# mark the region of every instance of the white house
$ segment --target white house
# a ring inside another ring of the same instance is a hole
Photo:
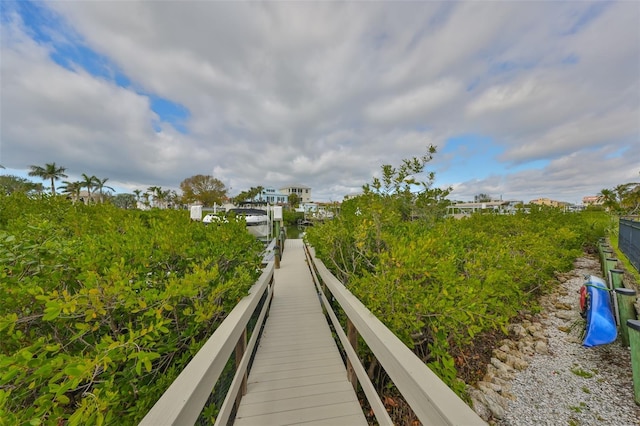
[[[303,185],[292,185],[286,187],[280,188],[280,192],[284,194],[288,197],[291,194],[296,194],[299,198],[302,203],[306,203],[311,202],[312,197],[311,196],[311,188]]]

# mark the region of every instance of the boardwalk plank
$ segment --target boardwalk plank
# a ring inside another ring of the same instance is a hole
[[[245,405],[238,412],[237,417],[240,418],[266,414],[279,413],[277,412],[291,411],[291,407],[295,407],[295,409],[300,409],[318,407],[346,402],[353,401],[355,396],[352,390],[347,389],[346,391],[326,393],[320,395],[300,396],[272,401],[261,402]]]
[[[243,404],[250,404],[290,399],[297,397],[321,395],[323,394],[337,392],[348,391],[352,389],[350,384],[345,382],[330,382],[328,383],[312,384],[308,385],[278,389],[267,391],[256,391],[246,395],[243,398]]]
[[[343,425],[342,420],[346,416],[351,416],[359,414],[361,421],[359,424],[367,425],[366,421],[358,404],[350,402],[345,402],[327,405],[296,409],[291,409],[287,411],[283,411],[242,418],[237,416],[234,425],[242,426],[245,425],[288,425],[301,424],[313,421],[325,421],[329,419],[333,419],[335,425]]]
[[[253,381],[271,381],[296,378],[304,378],[321,375],[328,375],[336,373],[339,374],[344,370],[344,366],[334,362],[328,365],[310,366],[302,369],[296,368],[283,369],[276,371],[266,371],[264,370],[253,375]],[[249,378],[249,383],[252,383],[252,377]]]
[[[260,392],[308,385],[317,384],[342,382],[344,378],[342,373],[334,373],[332,374],[327,374],[311,375],[303,377],[296,377],[284,379],[265,381],[254,376],[253,380],[250,376],[247,388],[248,388],[248,392]]]
[[[346,370],[324,315],[305,259],[301,240],[287,240],[285,253],[280,268],[275,272],[274,297],[252,368],[248,377],[247,394],[242,398],[234,425],[281,425],[296,424],[355,425],[367,423],[354,391],[346,376]]]
[[[267,364],[253,365],[252,370],[255,374],[266,372],[270,372],[288,370],[295,370],[309,368],[313,368],[331,365],[334,365],[342,360],[336,359],[333,354],[328,354],[331,356],[320,358],[311,359],[289,358],[282,362]]]

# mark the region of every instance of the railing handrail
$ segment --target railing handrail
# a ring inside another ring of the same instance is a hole
[[[322,261],[316,258],[313,249],[311,249],[313,263],[324,284],[341,307],[382,366],[421,422],[426,425],[486,425],[484,421],[433,372],[396,336],[347,289],[326,267]],[[351,360],[351,362],[359,362],[359,360]]]
[[[139,424],[152,426],[163,425],[179,425],[194,424],[197,420],[224,368],[239,341],[245,334],[247,325],[249,321],[265,292],[270,292],[274,274],[274,262],[270,261],[264,269],[262,274],[249,291],[249,295],[241,299],[216,330],[142,420]],[[236,376],[244,374],[244,371],[237,371]],[[265,301],[265,311],[268,306],[269,301]],[[259,330],[260,324],[256,324],[255,330]],[[246,353],[251,353],[248,347]],[[247,363],[243,361],[244,369]]]

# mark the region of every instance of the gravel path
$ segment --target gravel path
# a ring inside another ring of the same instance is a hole
[[[587,348],[581,346],[582,321],[579,312],[579,290],[584,281],[584,276],[589,274],[601,276],[598,258],[585,257],[577,261],[574,269],[557,292],[545,299],[541,322],[548,338],[549,354],[536,354],[529,359],[529,367],[517,373],[511,383],[510,393],[516,397],[506,407],[504,417],[494,423],[499,426],[562,425],[578,426],[593,425],[629,426],[640,425],[640,408],[634,403],[630,351],[622,346],[619,341],[609,345]],[[558,309],[562,305],[571,309]]]

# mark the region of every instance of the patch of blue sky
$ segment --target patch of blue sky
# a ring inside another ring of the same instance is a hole
[[[151,109],[160,117],[161,121],[169,123],[178,131],[183,134],[189,133],[186,126],[186,120],[190,117],[190,113],[188,109],[179,103],[151,94],[147,94],[150,101]],[[160,131],[159,123],[154,123],[154,127],[156,131]]]
[[[534,160],[516,164],[504,162],[499,159],[505,148],[489,137],[471,134],[456,136],[448,139],[446,145],[439,152],[447,156],[449,164],[447,168],[437,172],[438,181],[452,183],[484,178],[495,175],[503,175],[507,173],[515,173],[527,170],[541,170],[548,166],[551,161],[544,159]]]
[[[586,26],[591,22],[598,18],[605,10],[616,2],[600,1],[591,4],[584,10],[577,14],[576,18],[571,27],[567,31],[562,34],[566,36],[575,34],[582,30]]]
[[[61,25],[62,21],[58,16],[48,9],[35,2],[25,0],[23,1],[1,1],[0,11],[2,16],[2,22],[8,22],[12,20],[14,13],[19,15],[25,28],[28,32],[31,38],[40,43],[48,43],[53,41],[51,30],[52,26],[57,27]]]
[[[561,63],[567,65],[573,65],[577,64],[581,61],[580,60],[579,56],[573,53],[568,55],[562,59]]]
[[[457,151],[476,152],[480,148],[486,149],[488,147],[499,155],[500,151],[499,147],[490,137],[473,134],[464,134],[462,135],[458,135],[447,139],[443,153],[449,153]]]
[[[521,62],[506,60],[502,61],[494,61],[490,63],[488,71],[492,74],[508,73],[513,71],[520,70],[526,70],[535,68],[537,64],[533,61],[527,62]]]
[[[7,167],[6,169],[0,169],[0,174],[5,175],[9,175],[18,177],[29,180],[35,182],[44,182],[38,178],[32,177],[28,175],[29,169],[15,169]]]
[[[476,89],[479,85],[481,81],[479,77],[474,77],[474,78],[470,80],[471,81],[467,84],[466,91],[469,92],[470,92]]]
[[[605,159],[609,159],[620,158],[624,156],[627,152],[629,149],[629,147],[623,147],[613,152],[609,153],[604,156]]]
[[[441,28],[450,18],[452,14],[459,5],[454,2],[439,2],[433,4],[437,5],[436,11],[431,16],[428,22],[428,26],[433,29]]]
[[[41,3],[28,1],[14,2],[14,9],[20,16],[28,33],[33,40],[39,43],[48,45],[51,50],[50,57],[57,64],[67,69],[75,72],[81,68],[93,76],[116,82],[119,86],[126,87],[130,84],[129,80],[109,58],[96,52],[84,44],[81,36],[77,34],[65,23],[64,19]]]
[[[65,68],[75,72],[79,68],[81,68],[93,76],[111,81],[122,87],[129,87],[130,81],[124,74],[119,71],[117,66],[111,62],[108,58],[81,44],[68,44],[58,46],[57,45],[55,50],[50,56],[56,63]]]
[[[488,137],[479,135],[470,134],[456,136],[448,139],[444,147],[439,151],[448,158],[448,164],[446,168],[437,172],[438,181],[453,183],[456,182],[462,182],[474,179],[481,179],[493,174],[504,167],[497,159],[499,155],[503,152],[503,148],[497,144],[494,140]]]
[[[104,79],[122,87],[133,90],[131,81],[110,58],[95,51],[85,44],[81,35],[75,33],[72,28],[68,27],[61,17],[40,3],[28,1],[13,2],[7,10],[15,10],[20,16],[30,36],[38,43],[48,44],[52,50],[50,56],[55,63],[71,71],[76,72],[81,69],[95,77]],[[185,123],[190,114],[187,108],[180,104],[156,95],[137,90],[136,93],[149,97],[151,109],[159,116],[160,121],[169,123],[177,130],[182,133],[188,133]],[[154,129],[159,132],[162,128],[161,123],[153,123]],[[55,36],[62,33],[66,36]]]
[[[524,163],[520,163],[511,165],[505,167],[505,169],[509,171],[509,173],[513,173],[523,171],[537,169],[542,170],[550,164],[550,160],[544,159],[540,159],[536,160],[530,161]]]

